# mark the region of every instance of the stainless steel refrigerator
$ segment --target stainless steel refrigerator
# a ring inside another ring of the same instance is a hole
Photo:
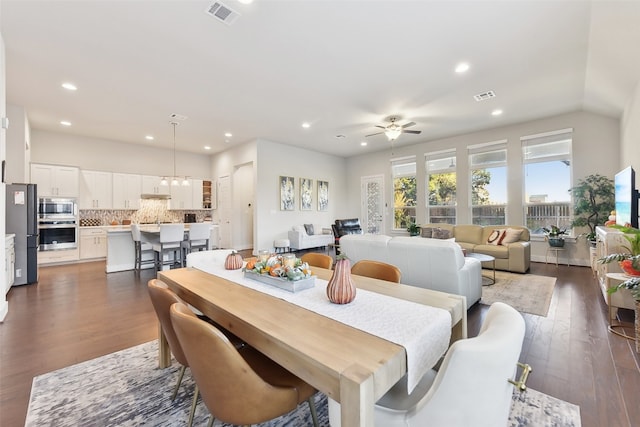
[[[39,246],[37,211],[38,207],[37,188],[35,184],[9,184],[6,189],[6,233],[15,235],[15,278],[14,285],[21,285],[34,283],[38,281],[38,272],[37,257]]]

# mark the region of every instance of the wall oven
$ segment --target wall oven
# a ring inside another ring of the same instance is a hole
[[[40,251],[45,251],[74,249],[78,247],[78,218],[77,205],[75,199],[47,198],[41,198],[39,201],[38,220]]]

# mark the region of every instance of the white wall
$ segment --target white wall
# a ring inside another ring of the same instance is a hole
[[[520,137],[573,127],[573,182],[590,174],[598,173],[612,178],[619,168],[618,153],[620,146],[619,120],[586,112],[575,112],[543,119],[436,140],[410,146],[394,148],[393,153],[389,150],[348,158],[347,163],[347,173],[348,191],[347,210],[355,215],[359,214],[360,177],[381,174],[385,175],[385,234],[391,234],[392,223],[393,192],[390,163],[391,158],[395,158],[414,155],[417,161],[417,177],[419,189],[425,189],[424,160],[425,153],[455,148],[457,155],[457,168],[458,182],[468,182],[468,159],[466,150],[468,145],[503,140],[507,140],[509,163],[518,165],[522,162]],[[523,192],[521,167],[508,168],[508,224],[522,225],[524,221],[524,213],[522,208]],[[458,223],[470,223],[469,196],[467,186],[458,186]],[[583,240],[569,245],[565,252],[573,262],[588,265],[588,250]],[[426,194],[418,193],[417,222],[422,224],[426,219]],[[543,259],[546,246],[535,244],[532,259],[538,260]]]
[[[10,122],[10,126],[6,135],[6,156],[7,160],[6,179],[6,183],[25,183],[29,182],[30,174],[30,156],[31,150],[29,121],[27,117],[26,110],[22,107],[11,105],[7,105],[7,116]]]
[[[636,86],[634,95],[626,109],[621,122],[621,145],[619,153],[619,169],[622,169],[630,165],[636,170],[636,188],[640,188],[640,84]]]
[[[265,140],[258,140],[213,156],[211,169],[214,179],[227,175],[233,177],[233,170],[241,165],[253,162],[255,177],[254,220],[254,251],[263,248],[273,248],[273,240],[280,238],[286,238],[288,230],[294,225],[306,223],[318,224],[328,228],[335,219],[346,215],[347,189],[345,178],[346,161],[342,158]],[[292,176],[296,178],[296,209],[292,211],[280,211],[279,196],[279,176]],[[314,180],[314,211],[299,211],[299,178],[309,178]],[[318,212],[317,207],[317,180],[329,181],[329,209],[325,212]],[[232,181],[232,191],[234,195],[243,189],[234,186]]]
[[[4,41],[0,32],[0,118],[5,117],[6,112],[5,55],[5,50]],[[8,312],[8,304],[4,290],[5,288],[6,278],[4,268],[0,268],[0,289],[3,289],[0,293],[0,322],[4,320]],[[0,236],[5,236],[6,228],[5,220],[6,214],[5,210],[6,206],[6,183],[2,182],[0,185]],[[7,132],[3,129],[0,129],[0,162],[5,161],[6,157],[6,136]],[[6,253],[4,241],[0,246],[0,260],[5,260]]]
[[[76,166],[82,169],[91,170],[164,176],[173,174],[173,150],[153,147],[97,138],[85,137],[62,133],[58,133],[32,129],[31,134],[31,162],[40,163]],[[211,178],[210,155],[176,151],[176,174],[188,176],[199,179],[207,179]]]

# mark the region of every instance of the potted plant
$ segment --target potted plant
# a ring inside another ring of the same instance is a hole
[[[581,234],[577,237],[585,237],[588,242],[595,247],[596,235],[595,230],[597,225],[604,225],[615,206],[615,200],[614,183],[612,179],[598,174],[592,174],[578,181],[578,184],[569,190],[572,193],[574,205],[574,219],[571,225],[573,227],[581,227],[588,226],[589,232]]]
[[[622,269],[629,278],[615,286],[608,288],[607,292],[611,294],[621,289],[629,289],[635,301],[635,320],[636,352],[640,353],[640,230],[634,228],[615,225],[610,227],[618,229],[624,233],[624,237],[630,244],[623,246],[628,252],[610,254],[598,261],[602,263],[618,262]]]
[[[407,227],[407,231],[408,231],[410,236],[417,236],[419,235],[421,231],[421,227],[418,225],[414,223],[412,223]]]
[[[640,276],[640,230],[634,228],[617,225],[610,226],[624,232],[624,238],[630,243],[622,247],[628,252],[610,254],[605,257],[600,259],[599,262],[603,263],[618,262],[622,270],[629,276]]]
[[[555,225],[550,226],[552,227],[547,228],[543,228],[546,235],[547,240],[550,246],[555,247],[564,247],[564,235],[568,234],[567,229],[561,229]]]

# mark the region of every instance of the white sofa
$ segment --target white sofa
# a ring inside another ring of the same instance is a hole
[[[394,265],[399,268],[402,274],[401,283],[419,287],[465,296],[468,308],[481,298],[482,288],[481,264],[478,260],[464,257],[461,247],[453,241],[412,237],[394,237],[370,234],[358,235],[341,236],[340,241],[341,252],[351,260],[352,264],[363,259],[376,260]]]
[[[325,247],[334,242],[334,237],[330,228],[324,228],[318,225],[314,225],[313,228],[314,233],[310,235],[307,232],[304,225],[297,225],[292,227],[292,229],[288,231],[288,238],[290,242],[290,246],[291,250],[297,250],[321,247]]]

